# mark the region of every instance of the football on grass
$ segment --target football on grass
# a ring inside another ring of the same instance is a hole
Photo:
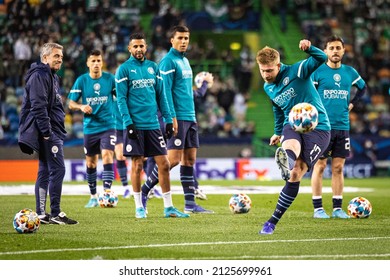
[[[241,194],[233,194],[229,201],[229,207],[232,213],[236,214],[240,214],[247,213],[250,211],[252,204],[250,197],[248,195],[240,193]]]
[[[347,210],[349,216],[353,218],[368,218],[371,214],[372,210],[372,206],[370,202],[370,201],[363,197],[354,197],[349,203]]]
[[[118,197],[113,191],[109,189],[105,189],[104,192],[100,193],[98,199],[98,200],[100,207],[105,208],[112,208],[117,206],[118,202]]]
[[[14,229],[19,233],[33,233],[37,231],[39,229],[40,225],[40,220],[37,213],[29,208],[27,208],[20,210],[15,216],[13,222]]]

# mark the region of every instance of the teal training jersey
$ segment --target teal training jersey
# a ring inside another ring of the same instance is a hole
[[[115,96],[114,95],[114,100],[113,109],[115,121],[115,126],[116,130],[122,130],[126,129],[125,125],[124,125],[122,117],[120,113],[117,101],[117,97]]]
[[[77,78],[69,94],[68,98],[76,102],[78,102],[81,97],[82,99],[82,104],[89,105],[92,107],[92,114],[84,114],[84,134],[91,134],[100,133],[111,129],[115,129],[115,125],[113,113],[113,96],[115,93],[115,79],[113,74],[105,72],[103,72],[101,77],[97,79],[94,79],[90,77],[89,73],[83,74]]]
[[[135,124],[136,128],[142,130],[154,130],[160,128],[157,113],[159,108],[166,123],[172,123],[172,119],[165,94],[163,82],[159,74],[158,68],[156,63],[149,60],[140,61],[131,56],[128,60],[123,63],[117,70],[115,77],[117,93],[117,99],[118,105],[125,127],[131,124]]]
[[[266,93],[272,101],[275,121],[274,133],[281,136],[284,125],[288,124],[288,115],[293,106],[299,103],[306,102],[312,104],[317,108],[319,115],[319,121],[316,129],[330,131],[330,125],[328,117],[319,95],[310,78],[311,74],[322,64],[326,61],[327,57],[325,53],[319,49],[313,46],[311,46],[307,52],[310,56],[306,59],[298,62],[292,65],[286,65],[282,64],[279,72],[274,82],[264,84],[264,89]]]
[[[171,48],[169,52],[164,56],[159,65],[160,72],[164,82],[164,86],[166,91],[168,103],[170,107],[172,116],[177,118],[177,120],[196,122],[194,99],[192,84],[193,84],[193,73],[189,62],[184,53],[180,52],[173,48]]]
[[[323,63],[312,75],[312,79],[314,84],[318,91],[328,115],[332,129],[341,130],[349,130],[350,128],[348,107],[350,103],[350,97],[351,87],[356,86],[360,91],[365,87],[365,82],[353,67],[342,64],[340,68],[334,69]]]

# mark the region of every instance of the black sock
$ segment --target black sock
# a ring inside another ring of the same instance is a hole
[[[312,198],[312,202],[314,207],[314,211],[315,210],[323,209],[322,197],[315,197],[317,198]]]
[[[342,209],[342,198],[338,197],[335,198],[334,196],[332,199],[333,204],[333,208],[334,210],[338,209]]]

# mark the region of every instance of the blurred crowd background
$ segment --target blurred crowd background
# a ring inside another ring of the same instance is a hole
[[[187,24],[191,30],[191,45],[187,54],[195,73],[206,69],[214,74],[215,82],[204,97],[195,99],[201,138],[210,137],[214,139],[233,138],[237,141],[246,141],[256,135],[256,122],[268,122],[273,124],[273,120],[263,120],[247,117],[248,105],[256,94],[263,94],[261,83],[254,77],[259,75],[255,59],[256,50],[245,44],[238,46],[218,44],[212,34],[218,34],[219,38],[226,35],[249,32],[257,32],[261,35],[264,31],[264,12],[266,8],[279,22],[279,38],[286,36],[305,37],[321,48],[326,37],[332,34],[339,34],[345,39],[347,51],[343,62],[356,68],[369,86],[369,92],[351,113],[351,133],[390,137],[389,89],[390,83],[390,2],[385,0],[362,1],[358,0],[322,0],[318,1],[292,0],[259,1],[245,0],[172,1],[164,0],[85,0],[16,0],[12,1],[0,1],[0,145],[13,145],[17,143],[20,105],[22,101],[24,81],[23,77],[30,64],[39,59],[39,48],[50,40],[64,45],[64,60],[62,69],[58,73],[61,78],[64,104],[67,111],[66,126],[68,133],[68,143],[80,144],[83,137],[82,114],[69,112],[66,105],[67,95],[76,78],[87,71],[86,56],[91,49],[98,48],[104,50],[105,70],[114,73],[119,64],[129,58],[127,47],[129,35],[137,31],[144,32],[148,38],[148,57],[158,63],[170,48],[167,31],[172,25]],[[284,60],[286,51],[275,36],[275,45],[279,46]],[[292,34],[291,19],[299,26],[299,31]]]

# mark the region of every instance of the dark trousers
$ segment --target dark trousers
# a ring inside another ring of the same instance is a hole
[[[63,141],[54,134],[47,140],[42,139],[40,142],[39,165],[37,180],[35,186],[36,208],[38,214],[45,214],[47,192],[49,192],[50,200],[51,216],[56,217],[61,211],[60,204],[63,180],[65,175],[65,170],[63,146]]]

